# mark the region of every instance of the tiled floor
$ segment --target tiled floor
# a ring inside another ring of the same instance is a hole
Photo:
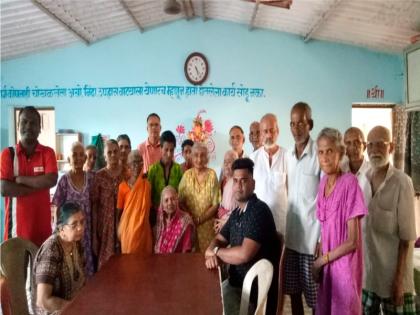
[[[284,306],[283,315],[291,315],[292,313],[291,308],[289,295],[285,297],[285,302]],[[303,301],[304,307],[305,315],[312,315],[312,313],[311,309],[307,307],[306,303],[303,297]]]

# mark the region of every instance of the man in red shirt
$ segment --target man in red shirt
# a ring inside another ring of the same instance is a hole
[[[1,152],[0,163],[1,194],[5,199],[5,228],[4,239],[19,237],[29,240],[39,246],[51,235],[51,216],[49,188],[55,186],[57,181],[57,165],[54,150],[49,147],[41,145],[37,140],[41,129],[41,118],[39,112],[31,105],[19,111],[18,126],[21,139],[14,148],[6,148]]]
[[[139,152],[142,157],[144,162],[143,167],[143,173],[146,174],[150,166],[155,163],[159,161],[161,157],[161,152],[159,140],[160,140],[160,134],[161,128],[160,119],[159,115],[155,113],[150,113],[147,118],[147,124],[148,138],[142,143],[138,147]]]

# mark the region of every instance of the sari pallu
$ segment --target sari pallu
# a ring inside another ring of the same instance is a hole
[[[192,251],[193,247],[194,225],[190,215],[178,209],[175,212],[167,227],[165,224],[164,212],[160,206],[157,215],[157,222],[155,230],[156,237],[156,241],[154,249],[154,253],[183,253]]]
[[[120,236],[122,253],[133,253],[152,254],[153,241],[152,238],[152,232],[149,221],[149,217],[151,204],[151,187],[149,182],[140,177],[136,181],[134,187],[123,196],[120,195],[117,197],[125,199],[123,201],[118,200],[119,205],[122,201],[124,206],[118,230]],[[120,192],[123,185],[129,185],[124,181],[120,186]]]

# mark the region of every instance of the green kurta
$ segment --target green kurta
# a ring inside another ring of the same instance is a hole
[[[169,185],[178,190],[178,186],[183,174],[181,168],[179,164],[174,162],[171,167],[168,179],[165,179],[164,172],[164,167],[160,161],[150,166],[148,173],[148,179],[151,185],[152,199],[153,206],[157,209],[160,204],[161,193],[164,188]]]

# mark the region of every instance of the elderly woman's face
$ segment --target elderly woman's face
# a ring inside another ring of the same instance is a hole
[[[105,158],[108,166],[114,166],[118,165],[120,156],[119,146],[113,143],[110,143],[105,146]]]
[[[96,150],[92,149],[88,149],[87,151],[86,149],[86,158],[87,156],[86,162],[87,170],[93,170],[95,166],[97,155],[97,154]]]
[[[126,139],[121,139],[118,141],[118,145],[120,150],[120,158],[123,163],[124,163],[127,161],[128,155],[131,151],[131,147],[129,143]]]
[[[83,146],[82,146],[79,145],[72,148],[71,154],[69,158],[69,162],[72,169],[74,170],[78,170],[82,169],[86,159],[85,151]]]
[[[334,141],[326,137],[322,137],[317,141],[318,147],[318,157],[319,161],[322,171],[328,175],[334,174],[338,172],[339,168],[339,163],[343,153],[336,145]]]
[[[234,157],[231,153],[230,155],[226,155],[224,159],[223,172],[224,176],[229,177],[231,177],[233,173],[232,172],[232,165],[235,160],[235,155]]]
[[[72,241],[79,241],[83,238],[85,226],[85,218],[83,212],[80,210],[68,218],[67,222],[63,224],[62,229],[62,233],[64,240],[69,242]]]
[[[129,155],[128,160],[128,166],[131,176],[137,178],[140,174],[142,170],[143,166],[143,160],[141,156],[139,155]]]
[[[168,191],[164,191],[161,198],[162,198],[162,203],[163,211],[168,214],[171,214],[175,212],[178,206],[178,197],[176,192],[171,190],[166,190]]]
[[[194,168],[199,169],[204,169],[207,165],[208,161],[207,150],[203,149],[193,149],[192,155],[192,159]]]

